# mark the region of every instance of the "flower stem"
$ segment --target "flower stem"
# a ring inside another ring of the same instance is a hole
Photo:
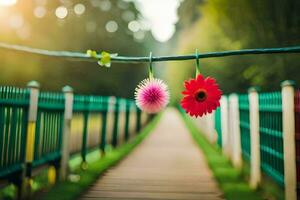
[[[148,67],[149,78],[150,80],[154,78],[153,72],[152,59],[152,52],[150,52],[149,59],[149,69]]]
[[[195,53],[196,63],[196,79],[197,77],[200,73],[200,64],[198,50],[197,48]]]
[[[153,79],[154,77],[152,67],[153,66],[149,67],[149,72],[148,70],[149,74],[149,79]]]

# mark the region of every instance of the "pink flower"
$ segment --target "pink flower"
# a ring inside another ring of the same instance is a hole
[[[135,100],[138,107],[142,110],[148,113],[156,113],[160,111],[168,104],[169,100],[169,93],[167,85],[161,80],[156,78],[151,78],[153,79],[146,78],[148,79],[145,79],[141,82],[140,83],[135,90]]]

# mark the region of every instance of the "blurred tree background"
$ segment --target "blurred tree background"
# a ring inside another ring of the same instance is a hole
[[[89,1],[69,0],[54,1],[50,0],[20,0],[12,7],[0,8],[0,41],[15,44],[20,44],[43,49],[58,50],[79,51],[84,52],[88,49],[92,49],[100,52],[104,50],[113,53],[117,53],[120,55],[130,55],[143,56],[148,55],[149,49],[153,47],[156,43],[146,26],[144,29],[139,21],[143,18],[136,8],[134,2],[119,0],[93,0]],[[134,72],[132,64],[113,64],[111,68],[99,67],[96,62],[85,62],[68,60],[35,55],[0,49],[0,65],[1,75],[0,84],[5,85],[14,85],[24,87],[29,80],[36,80],[40,82],[43,90],[59,91],[62,86],[67,85],[71,85],[77,93],[112,95],[116,95],[124,97],[132,97],[134,92],[134,88],[139,81],[145,78],[147,70],[146,65],[140,64],[134,64]]]
[[[136,7],[136,3],[153,0],[47,0],[18,0],[16,6],[0,8],[0,41],[53,50],[84,51],[91,49],[131,56],[148,56],[150,49],[154,55],[191,54],[198,48],[200,53],[208,52],[250,48],[277,47],[300,45],[300,0],[275,1],[268,0],[173,0],[181,3],[178,9],[178,21],[176,25],[176,32],[168,42],[160,43],[153,38],[150,27],[143,23],[144,17]],[[125,97],[133,97],[134,89],[138,82],[147,77],[147,64],[113,64],[111,68],[100,67],[94,62],[87,62],[68,60],[15,52],[0,49],[0,65],[1,75],[0,84],[9,85],[24,86],[27,82],[34,79],[40,82],[43,90],[58,91],[64,85],[71,85],[77,93],[109,95],[115,95]],[[246,92],[250,86],[260,86],[263,91],[279,90],[280,81],[290,79],[300,83],[300,60],[298,54],[275,54],[271,55],[254,55],[204,59],[200,60],[202,72],[205,76],[212,76],[216,78],[225,94],[233,92]],[[170,86],[173,102],[177,102],[181,98],[180,93],[183,89],[183,81],[195,76],[195,61],[155,63],[156,75],[165,79]],[[155,3],[162,5],[162,0]]]
[[[300,0],[292,0],[276,1],[270,0],[187,0],[182,2],[178,12],[179,14],[179,20],[176,34],[171,42],[176,42],[175,54],[190,54],[194,52],[197,47],[201,53],[213,51],[219,51],[250,48],[279,47],[300,45]],[[300,58],[299,54],[275,54],[271,55],[262,55],[236,56],[221,58],[201,59],[202,73],[206,76],[212,76],[216,78],[222,89],[225,94],[233,92],[246,92],[250,86],[259,86],[262,91],[266,91],[279,90],[281,81],[288,79],[294,80],[300,84]],[[195,76],[195,61],[185,62],[169,63],[167,70],[167,78],[175,101],[181,98],[180,93],[183,89],[183,81]]]

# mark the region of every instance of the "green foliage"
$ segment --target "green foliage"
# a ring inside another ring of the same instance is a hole
[[[90,57],[93,58],[97,59],[97,52],[93,50],[89,50],[91,49],[87,50],[86,54]]]
[[[3,200],[11,200],[16,198],[17,188],[12,184],[9,185],[5,187],[0,190],[0,199]]]
[[[25,0],[18,0],[16,5],[10,8],[1,8],[6,12],[0,15],[0,41],[51,50],[65,50],[85,52],[89,49],[94,49],[98,51],[116,52],[120,55],[147,55],[149,43],[153,44],[155,43],[149,31],[145,31],[145,36],[144,40],[140,41],[134,38],[134,34],[128,28],[128,23],[132,20],[139,20],[141,15],[136,8],[133,2],[120,0],[90,1],[77,0],[67,1],[44,1],[47,3],[40,6],[40,1],[33,1],[29,3]],[[57,58],[39,56],[30,54],[13,51],[0,50],[0,65],[1,75],[0,84],[5,85],[25,86],[28,81],[32,80],[36,80],[41,83],[42,88],[48,90],[59,90],[65,85],[69,85],[73,87],[76,93],[111,95],[115,95],[123,97],[133,97],[134,89],[137,83],[145,77],[147,70],[146,65],[142,64],[113,64],[111,68],[99,68],[97,62],[80,62],[80,60],[69,60]],[[55,11],[58,6],[65,6],[68,10],[68,16],[64,19],[58,19],[55,15]],[[106,27],[108,21],[115,21],[118,25],[116,32],[107,32]],[[74,11],[74,6],[78,3],[85,5],[85,12],[81,15],[76,15]],[[42,7],[46,9],[46,13],[44,17],[40,18],[34,16],[35,8]],[[24,24],[19,28],[14,28],[10,27],[11,22],[20,20]],[[105,10],[101,9],[101,2],[111,5],[109,10]],[[124,15],[129,14],[133,19],[125,19]]]
[[[178,39],[176,53],[181,54],[193,53],[197,47],[202,52],[218,51],[238,49],[272,47],[300,45],[300,12],[300,2],[296,0],[277,1],[269,0],[247,0],[239,1],[235,0],[231,1],[225,0],[210,0],[208,1],[184,1],[179,9],[180,19],[178,27],[180,30],[177,34]],[[236,92],[246,92],[251,85],[259,86],[264,90],[276,90],[282,81],[286,79],[294,80],[300,83],[299,70],[299,55],[294,54],[286,55],[274,54],[272,55],[261,55],[235,56],[223,58],[212,58],[199,60],[202,67],[201,72],[205,75],[214,76],[225,93]],[[186,62],[184,63],[171,63],[168,68],[169,80],[175,101],[179,99],[179,93],[182,89],[179,85],[186,79],[194,76],[195,70],[195,62]]]
[[[101,58],[98,62],[99,65],[101,66],[110,67],[111,65],[111,54],[107,52],[103,51],[102,53],[101,51]]]

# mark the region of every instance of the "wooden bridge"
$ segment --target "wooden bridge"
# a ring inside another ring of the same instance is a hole
[[[139,199],[143,200],[152,199],[197,199],[214,200],[223,199],[222,194],[217,185],[207,165],[204,157],[199,149],[195,144],[178,113],[175,109],[168,109],[164,114],[161,120],[151,135],[141,144],[126,158],[119,164],[115,167],[107,171],[86,193],[81,196],[80,200],[105,199]]]
[[[93,150],[109,153],[111,148],[113,152],[130,144],[133,149],[132,141],[141,140],[144,136],[142,129],[150,121],[151,117],[137,108],[133,100],[114,97],[83,95],[73,94],[72,88],[65,86],[62,93],[40,92],[38,83],[32,81],[26,89],[2,86],[0,92],[0,200],[2,188],[14,183],[20,197],[25,194],[31,197],[32,182],[36,179],[45,168],[49,171],[48,182],[53,185],[55,181],[61,180],[63,184],[68,184],[70,162],[73,156],[81,158],[82,166],[86,165],[88,153]],[[279,197],[295,200],[299,194],[300,173],[299,160],[300,144],[299,140],[300,120],[300,91],[294,89],[289,82],[283,82],[282,91],[267,93],[260,93],[251,89],[248,94],[235,94],[221,97],[221,106],[213,114],[195,120],[196,124],[206,138],[219,146],[227,157],[223,159],[232,170],[237,170],[249,163],[251,169],[246,173],[252,190],[243,178],[241,185],[251,192],[254,197],[259,196],[253,189],[263,184],[262,175],[268,176],[279,192]],[[239,199],[239,195],[232,198],[220,179],[216,182],[200,150],[193,141],[187,127],[180,118],[178,112],[174,109],[167,109],[158,124],[148,137],[131,153],[115,167],[109,169],[86,191],[82,194],[84,187],[72,198],[88,199],[224,199]],[[60,193],[56,199],[64,199],[64,191]],[[119,156],[114,162],[105,168],[109,167],[123,156]],[[105,156],[97,161],[105,160],[109,156]],[[224,177],[225,181],[231,180],[228,176]],[[218,176],[213,166],[214,175]],[[249,193],[243,192],[245,198]],[[201,135],[197,129],[197,137]],[[81,171],[83,176],[87,171]],[[237,186],[231,183],[230,187]],[[235,172],[238,177],[240,172]]]

